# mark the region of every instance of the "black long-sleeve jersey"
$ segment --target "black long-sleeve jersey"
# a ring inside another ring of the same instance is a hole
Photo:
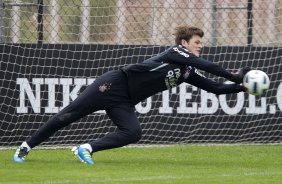
[[[128,80],[129,92],[133,103],[136,104],[145,99],[159,92],[175,87],[184,82],[188,83],[202,89],[215,94],[222,94],[237,93],[243,91],[243,87],[237,84],[221,84],[205,77],[196,70],[200,69],[210,73],[227,79],[232,80],[233,75],[229,72],[216,64],[196,56],[180,45],[175,45],[156,56],[148,59],[141,63],[129,65],[121,69],[127,74]]]

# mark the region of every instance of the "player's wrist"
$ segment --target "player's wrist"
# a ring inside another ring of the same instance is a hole
[[[230,81],[234,82],[238,84],[241,84],[243,81],[243,76],[239,74],[232,74],[232,78],[231,76]]]
[[[238,84],[238,87],[241,91],[246,92],[248,91],[246,87],[243,86],[243,84]]]

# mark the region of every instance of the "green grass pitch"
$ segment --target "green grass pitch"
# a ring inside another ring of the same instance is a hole
[[[11,158],[15,150],[0,150],[0,184],[31,184],[35,183],[50,184],[82,184],[86,183],[105,184],[127,184],[131,183],[138,184],[187,184],[191,183],[196,184],[282,184],[282,145],[233,145],[215,145],[211,146],[205,145],[176,145],[178,146],[158,147],[149,147],[121,148],[98,152],[93,155],[95,165],[87,165],[75,160],[70,150],[43,150],[35,149],[29,154],[25,163],[14,163]]]

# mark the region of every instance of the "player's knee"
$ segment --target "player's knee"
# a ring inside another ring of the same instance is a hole
[[[74,104],[70,104],[66,107],[60,112],[55,115],[55,118],[57,118],[59,122],[64,123],[69,123],[77,120],[78,118],[79,120],[80,115],[79,106]]]
[[[137,142],[141,139],[142,135],[142,131],[140,126],[139,128],[135,130],[135,142]]]
[[[55,118],[58,125],[61,125],[63,127],[75,121],[79,118],[79,112],[75,111],[69,111],[71,112],[67,112],[59,113],[53,116],[55,117],[52,118]]]
[[[141,127],[137,127],[130,129],[128,133],[129,138],[130,136],[129,140],[132,142],[130,143],[135,143],[139,141],[140,140],[142,136],[142,132]]]

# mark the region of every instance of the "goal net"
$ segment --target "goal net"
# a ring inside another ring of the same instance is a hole
[[[278,0],[265,1],[261,0],[188,0],[76,0],[15,0],[5,2],[0,8],[0,63],[1,67],[0,90],[0,146],[11,146],[18,145],[26,139],[54,114],[58,112],[72,101],[90,84],[100,75],[110,70],[119,69],[127,64],[138,63],[163,51],[174,43],[172,32],[174,27],[185,24],[202,28],[205,33],[202,57],[212,61],[233,72],[242,67],[247,66],[265,71],[269,75],[271,82],[270,89],[261,98],[244,93],[217,96],[187,84],[157,94],[136,105],[136,112],[143,130],[143,136],[139,143],[144,144],[210,143],[281,143],[282,139],[282,39],[282,2]],[[99,138],[116,129],[103,110],[84,117],[59,131],[41,145],[75,145]],[[206,76],[214,79],[219,82],[228,82],[221,78],[202,72]]]

